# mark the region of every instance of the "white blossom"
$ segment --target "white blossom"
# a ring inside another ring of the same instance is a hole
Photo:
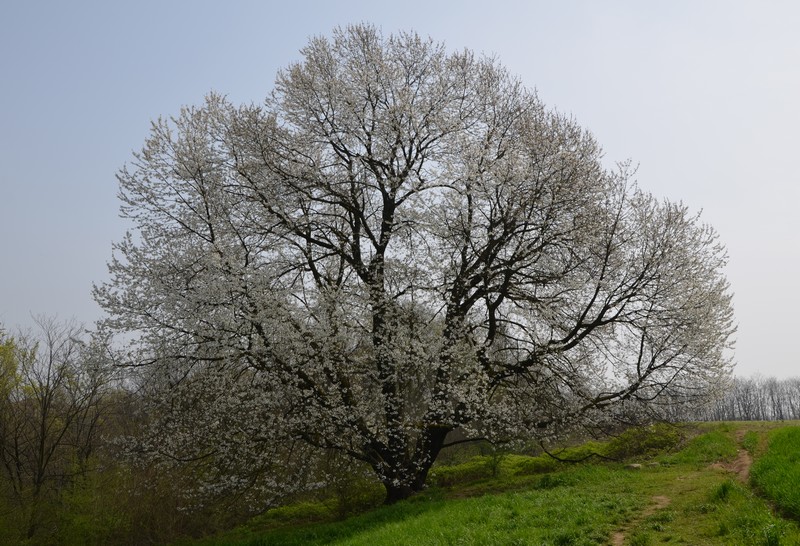
[[[206,487],[234,489],[259,483],[266,489],[301,485],[304,469],[297,456],[328,449],[370,466],[387,488],[389,502],[419,489],[450,432],[458,429],[493,439],[549,438],[576,426],[600,423],[624,403],[641,409],[667,393],[699,397],[729,371],[726,352],[733,329],[730,291],[722,272],[727,257],[714,232],[682,205],[658,200],[637,188],[626,164],[611,172],[603,167],[601,146],[572,119],[548,109],[497,62],[468,52],[447,53],[444,47],[411,33],[383,37],[373,26],[355,26],[335,31],[332,39],[314,38],[302,52],[304,59],[279,72],[274,92],[263,105],[234,106],[217,94],[173,119],[156,121],[144,148],[119,175],[123,214],[135,223],[135,231],[115,246],[110,282],[95,288],[96,298],[109,314],[108,327],[138,335],[138,364],[146,366],[168,421],[159,423],[158,450],[178,458],[209,457]]]

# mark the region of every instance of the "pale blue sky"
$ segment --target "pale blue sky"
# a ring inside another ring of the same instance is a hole
[[[114,2],[1,0],[0,13],[0,323],[11,328],[28,325],[33,312],[92,323],[101,313],[90,297],[91,282],[104,280],[112,241],[120,239],[126,227],[117,215],[115,172],[142,146],[152,119],[177,113],[181,105],[198,104],[211,89],[226,94],[235,102],[259,102],[269,93],[276,71],[293,60],[311,35],[327,34],[335,26],[358,22],[372,22],[387,32],[407,28],[445,42],[450,49],[468,48],[496,56],[551,106],[574,115],[603,144],[609,164],[630,158],[639,165],[639,185],[659,196],[684,201],[718,229],[731,257],[728,275],[735,293],[738,374],[800,375],[795,316],[800,308],[799,201],[800,185],[800,3],[792,1],[501,1],[342,1],[146,1]]]

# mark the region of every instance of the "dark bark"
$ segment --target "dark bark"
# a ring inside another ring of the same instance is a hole
[[[406,484],[394,485],[389,482],[385,482],[384,486],[386,490],[386,497],[384,501],[384,505],[390,505],[402,500],[404,500],[408,498],[419,491],[414,489],[411,485]]]
[[[441,451],[445,438],[451,429],[447,427],[431,427],[424,432],[418,440],[413,457],[405,457],[401,460],[389,461],[389,467],[388,477],[380,465],[373,465],[379,475],[384,475],[382,482],[386,491],[385,504],[389,505],[405,499],[423,490],[430,469]],[[386,457],[382,463],[386,465]]]

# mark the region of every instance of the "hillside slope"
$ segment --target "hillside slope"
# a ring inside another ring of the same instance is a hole
[[[431,477],[432,485],[424,494],[394,506],[380,507],[340,521],[324,503],[306,503],[273,510],[231,533],[194,544],[242,546],[308,544],[364,545],[397,544],[434,545],[466,544],[621,545],[676,544],[699,545],[800,545],[799,523],[776,513],[770,506],[781,499],[766,499],[754,493],[748,478],[751,460],[758,461],[767,450],[769,430],[799,425],[795,423],[756,423],[703,424],[689,430],[663,427],[632,431],[611,442],[587,444],[558,453],[561,458],[581,459],[593,453],[618,460],[611,462],[594,456],[575,464],[556,462],[546,457],[529,457],[517,455],[477,456],[459,464],[437,467]]]

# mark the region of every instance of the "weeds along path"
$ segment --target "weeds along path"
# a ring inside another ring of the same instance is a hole
[[[244,533],[247,538],[200,543],[196,546],[272,544],[362,546],[405,544],[440,546],[444,544],[594,544],[638,546],[662,544],[716,546],[800,545],[800,526],[796,521],[782,517],[766,500],[752,491],[748,476],[753,455],[759,462],[767,450],[770,430],[800,423],[740,422],[689,424],[670,447],[628,457],[637,464],[584,462],[573,466],[558,465],[549,459],[513,454],[501,459],[498,465],[487,467],[488,458],[479,456],[436,469],[431,489],[413,501],[368,511],[342,521],[327,520],[310,524],[318,510],[330,510],[321,503],[301,503],[256,524]],[[781,453],[797,453],[794,443],[781,448]],[[652,430],[654,435],[670,434],[672,430]],[[599,443],[581,449],[597,450]]]
[[[747,483],[749,478],[750,470],[753,463],[753,458],[749,450],[744,447],[743,441],[747,431],[744,429],[740,429],[736,431],[736,438],[739,449],[737,456],[732,465],[731,469],[738,477],[742,482]]]
[[[735,436],[738,448],[737,455],[732,461],[724,462],[717,462],[710,465],[710,469],[723,470],[735,474],[738,479],[743,483],[748,483],[750,469],[753,463],[753,459],[750,453],[743,445],[743,440],[747,430],[743,428],[736,430]]]
[[[630,528],[656,513],[656,512],[665,508],[671,503],[671,499],[667,496],[663,495],[656,495],[651,498],[651,502],[645,510],[634,520],[627,522],[626,527],[611,534],[610,544],[613,546],[623,546]]]
[[[750,470],[753,460],[745,436],[752,427],[743,427],[735,430],[722,432],[715,446],[728,446],[727,456],[722,456],[724,450],[717,454],[697,451],[696,457],[688,460],[667,462],[665,466],[643,467],[629,464],[633,472],[642,472],[642,485],[640,490],[650,502],[609,537],[609,544],[616,546],[635,543],[650,544],[658,537],[664,540],[677,540],[680,536],[686,544],[698,539],[709,544],[727,544],[732,538],[728,536],[712,536],[723,532],[718,529],[718,507],[709,501],[723,482],[720,474],[732,474],[744,489],[749,490],[748,482]],[[720,456],[718,460],[710,464],[706,462],[705,466],[694,466],[704,458]],[[697,532],[705,536],[686,530],[694,524],[698,527]]]

